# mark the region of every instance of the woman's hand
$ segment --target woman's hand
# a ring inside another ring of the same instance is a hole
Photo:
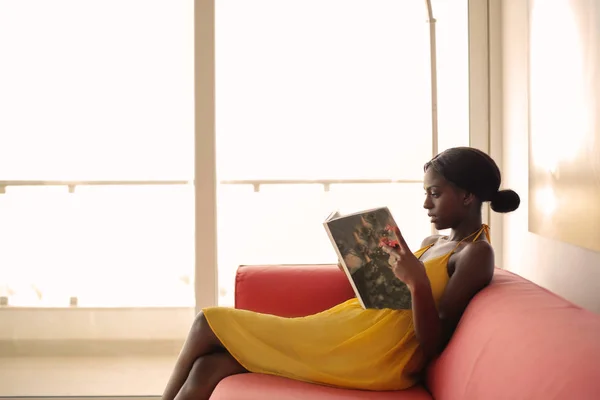
[[[394,232],[398,240],[398,247],[393,247],[383,244],[382,249],[391,256],[388,261],[396,277],[408,285],[412,290],[419,283],[428,279],[425,270],[424,266],[410,250],[406,242],[400,232],[398,228],[394,228]]]

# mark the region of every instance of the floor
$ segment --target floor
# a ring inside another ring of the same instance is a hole
[[[115,397],[124,396],[157,396],[161,394],[176,359],[169,357],[133,357],[129,358],[103,357],[86,358],[82,357],[62,358],[55,358],[49,357],[43,358],[23,357],[21,358],[0,358],[0,397],[31,397],[35,396],[50,397],[76,396],[74,397],[91,396]]]

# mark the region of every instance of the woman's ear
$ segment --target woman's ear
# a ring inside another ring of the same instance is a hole
[[[470,206],[474,201],[475,200],[475,196],[471,193],[465,192],[463,202],[464,206]]]

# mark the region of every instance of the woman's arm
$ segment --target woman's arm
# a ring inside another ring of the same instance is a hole
[[[415,328],[415,333],[425,356],[427,362],[436,356],[442,340],[442,322],[437,310],[433,296],[429,280],[425,274],[423,277],[408,285],[411,291],[412,303],[413,320]]]
[[[385,250],[397,260],[393,265],[394,272],[398,278],[406,283],[411,290],[413,318],[415,326],[415,332],[424,353],[428,360],[433,358],[444,349],[469,302],[474,295],[489,283],[493,274],[494,262],[494,253],[488,242],[477,242],[469,244],[459,253],[455,257],[455,270],[448,283],[437,310],[430,284],[423,265],[410,251],[399,231],[396,231],[400,245],[396,250],[385,246]]]
[[[456,255],[455,270],[447,285],[437,310],[428,277],[424,273],[408,284],[411,290],[413,303],[412,308],[416,335],[428,360],[432,359],[444,349],[451,337],[463,313],[473,296],[488,284],[493,276],[494,264],[494,256],[492,247],[486,242],[481,241],[469,244],[461,252]]]

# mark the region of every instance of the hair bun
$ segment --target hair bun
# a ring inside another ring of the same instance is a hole
[[[506,213],[511,212],[515,210],[519,207],[520,203],[520,196],[514,191],[509,189],[507,190],[500,190],[495,193],[491,200],[491,207],[493,211],[500,213]]]

